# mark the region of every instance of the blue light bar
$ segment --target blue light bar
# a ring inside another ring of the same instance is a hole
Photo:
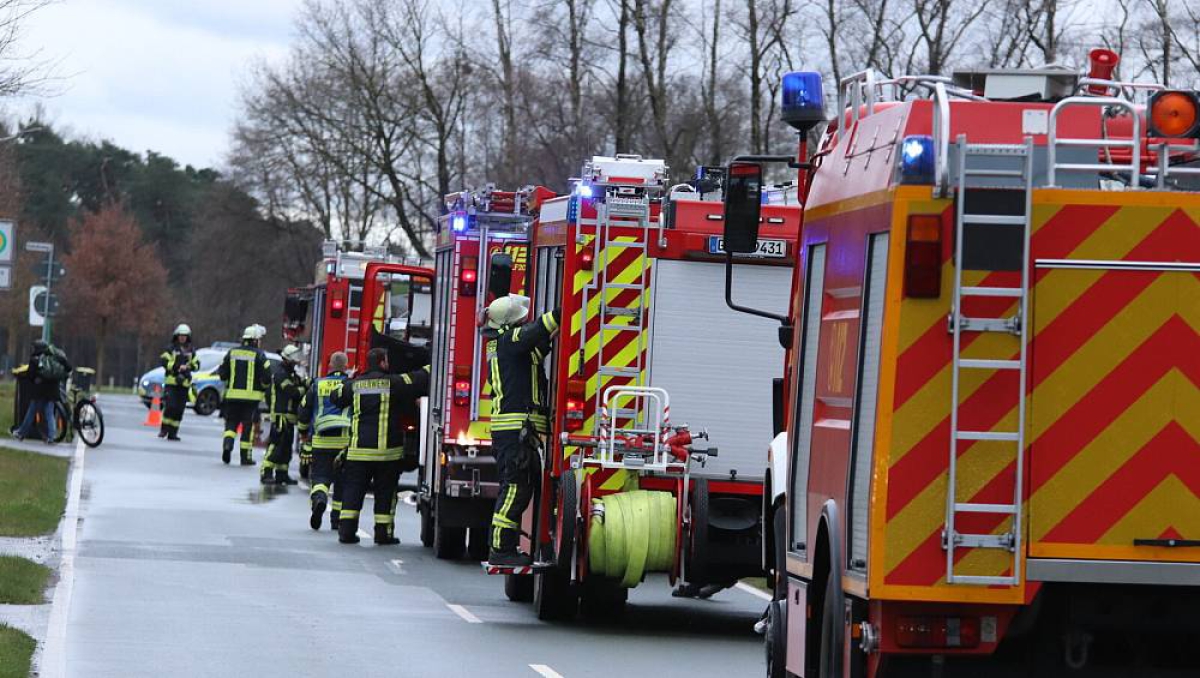
[[[822,82],[819,72],[789,72],[783,76],[781,91],[781,119],[798,130],[805,131],[826,120]]]
[[[468,219],[466,215],[462,214],[457,214],[452,217],[451,224],[452,230],[456,232],[462,232],[466,230],[468,225]]]
[[[935,176],[935,150],[933,137],[929,135],[909,135],[902,140],[899,163],[900,184],[930,184],[934,182]]]
[[[581,183],[577,187],[577,193],[580,197],[585,198],[592,198],[594,194],[592,185]]]

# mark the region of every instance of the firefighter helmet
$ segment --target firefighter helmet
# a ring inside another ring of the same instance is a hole
[[[185,323],[181,323],[175,328],[173,332],[173,336],[191,336],[191,330],[189,326]]]
[[[250,325],[245,328],[242,338],[244,340],[257,340],[261,338],[261,335],[259,334],[257,325]]]
[[[527,315],[529,309],[530,299],[526,296],[515,294],[511,294],[498,298],[489,305],[487,311],[487,326],[494,329],[517,323]]]
[[[302,355],[302,350],[297,346],[293,344],[288,344],[280,353],[282,359],[286,362],[295,363],[299,362]]]

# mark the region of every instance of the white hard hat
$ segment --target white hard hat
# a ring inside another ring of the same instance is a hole
[[[498,298],[489,304],[487,311],[487,326],[494,329],[513,324],[525,318],[528,313],[530,302],[529,297],[516,294],[512,294]]]
[[[184,323],[180,323],[175,329],[172,336],[177,336],[181,335],[190,336],[191,334],[191,330],[189,326]]]
[[[280,354],[284,360],[292,362],[299,362],[303,352],[299,347],[293,344],[290,344],[283,348]]]
[[[267,332],[266,328],[260,324],[256,324],[252,326],[254,329],[256,334],[256,338],[261,340],[266,336]]]
[[[256,325],[252,325],[246,327],[243,333],[242,340],[256,340],[260,338]]]

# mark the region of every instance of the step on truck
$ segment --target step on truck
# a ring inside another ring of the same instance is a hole
[[[525,292],[532,215],[541,200],[554,196],[547,188],[533,187],[515,191],[500,191],[490,187],[477,191],[466,191],[445,196],[443,214],[439,221],[435,253],[434,322],[430,395],[421,461],[417,508],[421,518],[421,541],[427,547],[432,547],[437,558],[458,559],[466,553],[479,562],[487,558],[487,539],[498,488],[497,468],[491,450],[490,424],[492,399],[484,348],[477,321],[489,302],[499,295]]]
[[[530,265],[533,317],[556,308],[562,309],[562,328],[548,360],[552,430],[543,451],[538,490],[524,521],[524,548],[535,557],[535,565],[518,571],[483,564],[491,574],[506,574],[506,593],[515,600],[532,598],[539,618],[549,619],[619,612],[629,591],[650,574],[660,574],[683,593],[694,594],[702,587],[724,588],[746,576],[762,576],[760,512],[763,482],[759,431],[770,429],[770,383],[780,371],[784,354],[767,321],[731,312],[724,303],[726,257],[722,248],[721,168],[707,168],[692,182],[671,186],[664,162],[634,156],[592,157],[569,195],[542,202],[534,223]],[[800,215],[793,192],[775,191],[776,203],[793,196],[792,204],[764,204],[761,248],[734,261],[742,288],[783,305],[790,287]]]
[[[1150,666],[1194,672],[1200,581],[1200,243],[1200,131],[1197,93],[1113,79],[1117,54],[1096,49],[1090,74],[1055,68],[887,78],[868,70],[837,82],[837,105],[808,168],[799,274],[793,289],[787,430],[772,449],[787,453],[786,511],[781,512],[786,589],[769,610],[768,675],[814,677],[1061,675],[1098,665],[1116,668],[1105,675],[1145,675]],[[805,132],[824,117],[820,75],[795,73],[783,79],[783,116]],[[753,242],[757,219],[727,220],[729,242]]]

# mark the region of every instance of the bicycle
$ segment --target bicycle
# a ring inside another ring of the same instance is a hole
[[[95,395],[92,391],[92,385],[95,375],[95,369],[81,367],[74,370],[66,386],[65,391],[55,403],[55,416],[57,428],[55,442],[61,442],[73,437],[77,431],[84,444],[91,448],[98,447],[103,441],[105,431],[103,416]]]

